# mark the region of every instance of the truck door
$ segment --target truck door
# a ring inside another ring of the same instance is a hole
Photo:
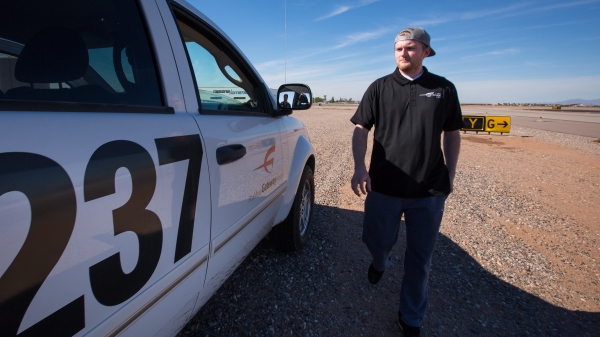
[[[159,12],[154,1],[30,1],[26,3],[16,0],[5,4],[9,10],[0,12],[0,21],[11,23],[0,28],[0,111],[0,336],[50,336],[115,335],[127,329],[131,335],[154,335],[171,320],[187,321],[196,303],[196,296],[204,284],[210,241],[210,189],[206,149],[195,120],[187,113],[174,60]]]
[[[181,74],[187,106],[197,105],[198,109],[190,112],[198,124],[210,153],[206,153],[210,172],[212,209],[211,236],[211,255],[207,275],[207,285],[217,286],[272,227],[285,185],[283,154],[287,149],[282,146],[280,133],[283,127],[281,120],[270,116],[267,112],[267,89],[247,61],[225,37],[194,9],[173,4],[171,9],[175,14],[177,26],[168,28],[175,54],[184,56],[177,59],[179,69],[189,69],[190,78],[185,79],[187,72]],[[175,40],[182,41],[177,47]]]

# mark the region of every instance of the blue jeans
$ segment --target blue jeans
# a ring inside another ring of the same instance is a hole
[[[420,327],[424,319],[427,306],[428,281],[431,264],[431,260],[443,215],[444,207],[447,196],[436,196],[421,198],[398,198],[371,191],[367,196],[365,203],[365,214],[363,226],[363,240],[371,253],[373,266],[380,271],[386,270],[391,262],[391,251],[398,239],[398,235],[402,214],[405,216],[406,232],[406,247],[404,263],[404,276],[402,282],[399,310],[402,314],[403,322],[411,326]]]

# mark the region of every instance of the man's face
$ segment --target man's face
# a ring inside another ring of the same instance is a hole
[[[288,100],[288,95],[286,94],[284,94],[284,102],[287,102]]]
[[[408,72],[414,71],[420,68],[424,59],[429,55],[430,49],[418,41],[412,40],[404,40],[395,43],[395,57],[398,68],[405,73]]]

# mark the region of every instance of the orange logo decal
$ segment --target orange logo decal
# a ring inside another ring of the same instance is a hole
[[[263,164],[255,169],[253,170],[257,170],[263,168],[267,173],[271,173],[271,172],[268,167],[270,166],[270,169],[273,169],[274,162],[274,158],[269,158],[269,156],[275,152],[275,145],[273,145],[273,146],[269,148],[265,155],[264,162]]]

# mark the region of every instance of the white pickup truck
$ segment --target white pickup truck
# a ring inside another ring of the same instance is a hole
[[[289,115],[293,110],[310,108],[311,90],[304,84],[281,85],[276,97],[234,43],[199,10],[181,0],[3,0],[0,4],[0,336],[174,336],[220,286],[262,238],[270,232],[276,245],[289,252],[303,248],[310,232],[314,195],[315,154],[303,124]]]

